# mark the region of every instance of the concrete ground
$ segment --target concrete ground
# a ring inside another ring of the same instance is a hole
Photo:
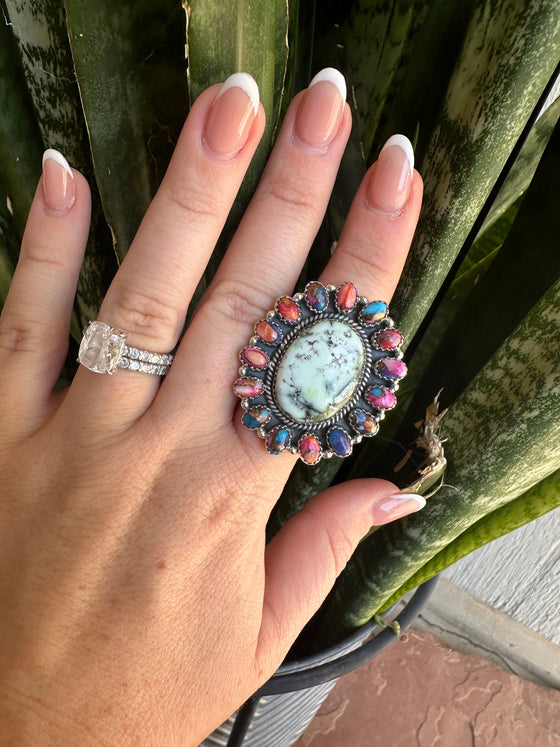
[[[397,641],[369,664],[341,678],[295,747],[560,747],[560,690],[541,686],[504,669],[475,653],[459,653],[430,633],[413,628],[408,631],[408,641]]]

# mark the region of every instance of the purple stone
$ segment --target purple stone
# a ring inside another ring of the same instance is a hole
[[[347,431],[339,427],[332,427],[327,434],[327,440],[329,448],[336,456],[346,457],[352,452],[352,442],[350,436]]]
[[[328,306],[328,292],[325,286],[316,280],[312,282],[308,283],[305,289],[305,299],[307,304],[312,311],[322,311]]]

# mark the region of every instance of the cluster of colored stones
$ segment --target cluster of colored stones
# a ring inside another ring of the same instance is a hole
[[[403,338],[389,317],[387,304],[382,301],[371,301],[359,296],[353,283],[344,283],[337,288],[315,281],[308,283],[303,293],[279,298],[273,310],[255,324],[255,335],[240,352],[241,374],[234,384],[234,393],[242,399],[244,411],[242,421],[245,427],[255,430],[264,439],[267,450],[274,455],[287,450],[298,454],[306,464],[315,465],[321,458],[334,456],[347,457],[362,438],[374,436],[385,413],[396,405],[395,391],[406,370],[400,349]]]

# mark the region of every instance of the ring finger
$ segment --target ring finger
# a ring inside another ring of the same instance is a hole
[[[127,332],[127,344],[154,352],[167,353],[175,346],[180,334],[189,302],[221,231],[241,182],[264,129],[264,112],[258,101],[258,89],[252,78],[244,74],[235,74],[222,86],[213,86],[199,97],[191,110],[165,177],[110,288],[99,313],[98,319]],[[111,424],[114,429],[125,427],[150,405],[159,385],[159,377],[116,369],[111,379],[80,367],[65,403],[65,407],[90,407],[92,418],[105,420],[107,411],[111,411]]]

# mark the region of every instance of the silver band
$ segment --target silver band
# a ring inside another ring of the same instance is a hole
[[[90,370],[99,373],[113,374],[118,367],[135,371],[162,376],[167,374],[173,361],[173,355],[143,350],[126,345],[126,333],[106,323],[98,321],[91,321],[84,332],[79,351],[78,362]]]
[[[127,368],[131,370],[158,375],[167,375],[173,361],[173,355],[169,354],[160,354],[138,349],[124,345],[123,350],[117,364],[121,368]]]

